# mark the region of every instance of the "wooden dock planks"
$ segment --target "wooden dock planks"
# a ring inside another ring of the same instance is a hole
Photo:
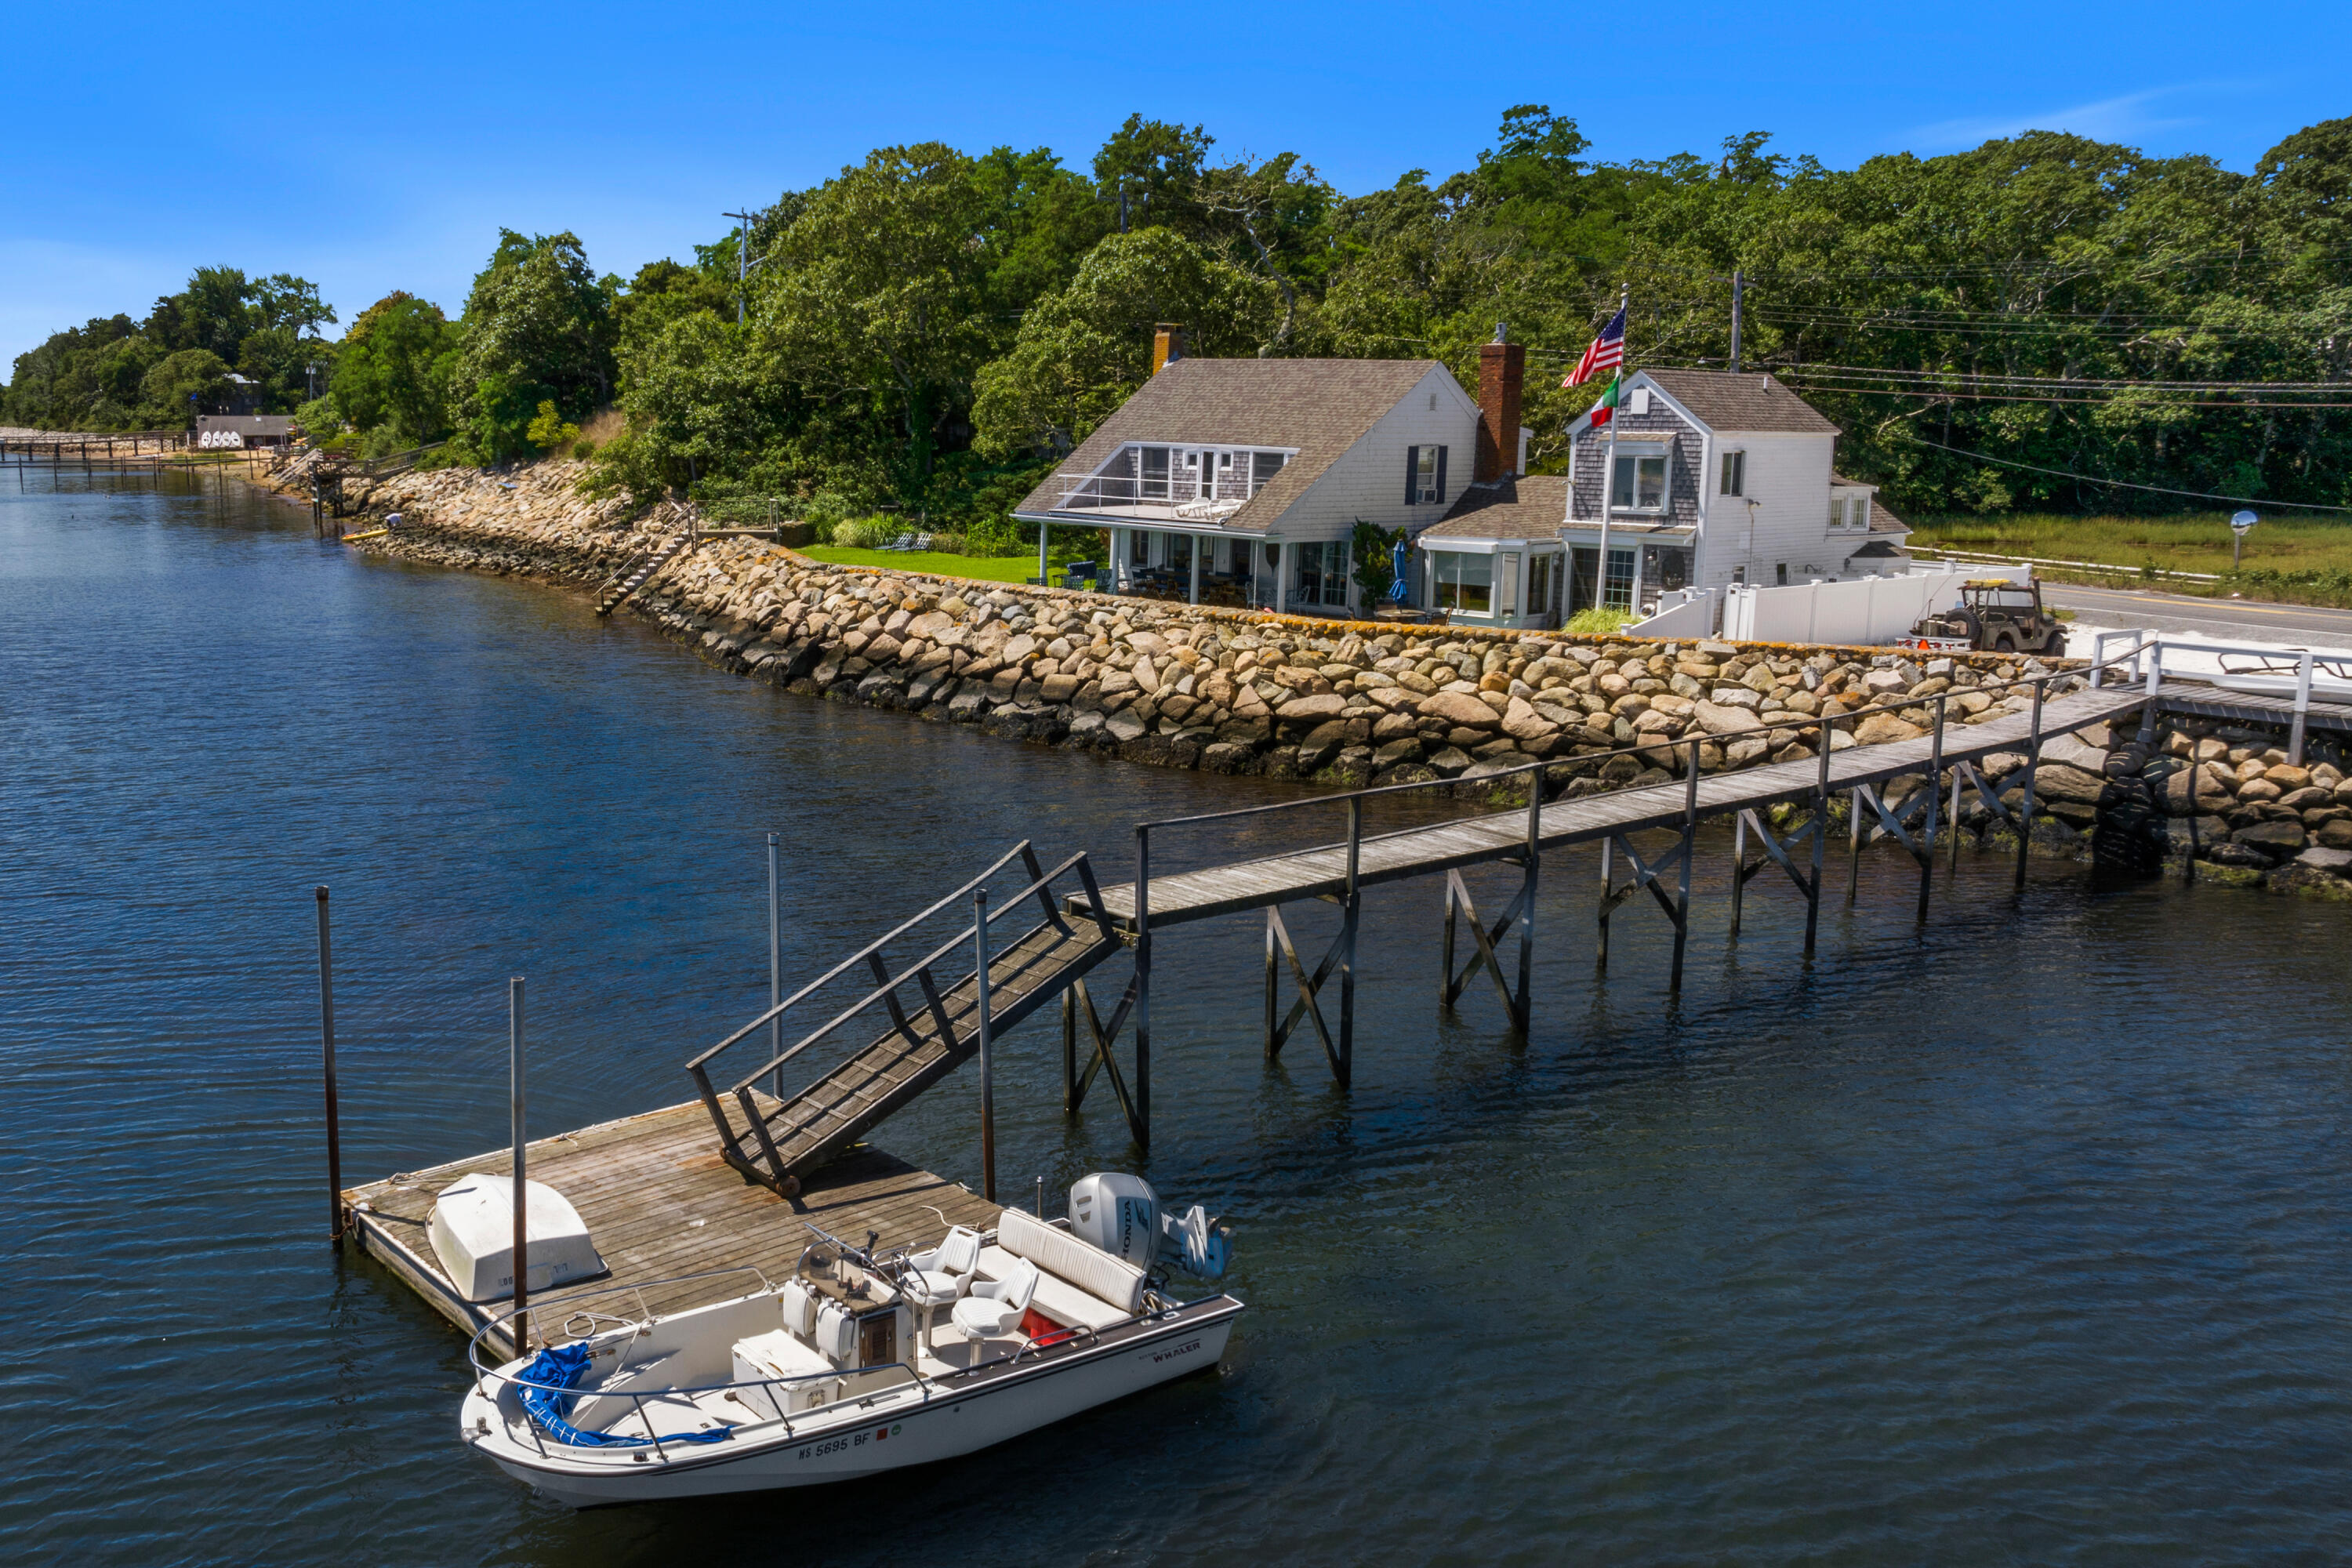
[[[885,1247],[935,1238],[951,1223],[992,1227],[1000,1210],[952,1182],[869,1147],[857,1148],[806,1178],[800,1196],[789,1201],[728,1167],[713,1148],[709,1121],[699,1102],[691,1102],[534,1142],[529,1147],[529,1175],[562,1194],[579,1211],[611,1272],[607,1277],[551,1290],[531,1300],[532,1317],[555,1324],[577,1303],[612,1289],[749,1265],[780,1279],[810,1240],[809,1223],[859,1244],[874,1230]],[[466,1173],[505,1174],[511,1169],[510,1150],[498,1150],[344,1192],[364,1248],[468,1334],[510,1307],[509,1302],[462,1303],[435,1257],[426,1229],[437,1193]],[[746,1272],[642,1290],[643,1304],[598,1302],[599,1310],[624,1314],[675,1311],[746,1293],[760,1282]]]
[[[1150,918],[1153,930],[1269,905],[1337,894],[1346,888],[1346,848],[1341,844],[1150,879]],[[1365,837],[1360,848],[1359,884],[1371,886],[1517,857],[1525,847],[1527,813],[1518,807],[1465,820]],[[1686,784],[1675,782],[1550,803],[1538,814],[1538,844],[1547,849],[1682,823],[1686,808]],[[1699,784],[1699,814],[1707,817],[1811,795],[1820,779],[1818,760],[1805,759],[1705,776]],[[1931,737],[1838,750],[1830,759],[1830,788],[1835,790],[1926,770],[1935,749]],[[2139,708],[2147,700],[2142,692],[2110,688],[2073,693],[2046,702],[2041,723],[2045,740]],[[2005,714],[1980,723],[1947,725],[1941,752],[1947,763],[2026,747],[2033,728],[2030,714]],[[1115,922],[1130,932],[1135,927],[1134,885],[1105,886],[1102,900]]]

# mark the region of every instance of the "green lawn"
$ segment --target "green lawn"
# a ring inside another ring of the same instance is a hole
[[[813,559],[831,563],[877,567],[995,583],[1023,584],[1035,574],[1035,556],[977,557],[938,552],[900,552],[828,546],[808,546],[798,552]]]
[[[2352,605],[2352,516],[2336,521],[2308,517],[2264,519],[2248,533],[2241,570],[2231,576],[2232,536],[2224,512],[2150,518],[2014,514],[1931,518],[1916,521],[1912,543],[1997,555],[2111,564],[2115,573],[2042,568],[2044,577],[2095,583],[2140,579],[2143,568],[2220,574],[2218,584],[2158,579],[2166,591],[2243,595],[2324,605]]]

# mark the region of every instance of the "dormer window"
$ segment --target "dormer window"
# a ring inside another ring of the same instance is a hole
[[[1830,511],[1830,526],[1832,530],[1866,531],[1869,526],[1869,497],[1865,494],[1852,494],[1841,495],[1833,493]]]

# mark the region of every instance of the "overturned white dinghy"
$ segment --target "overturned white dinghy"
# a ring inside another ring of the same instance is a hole
[[[1243,1302],[1226,1294],[1180,1301],[1164,1293],[1162,1277],[1056,1223],[1008,1208],[990,1233],[955,1226],[929,1249],[864,1250],[819,1232],[781,1284],[746,1268],[747,1294],[706,1307],[639,1321],[597,1313],[571,1300],[562,1343],[494,1368],[480,1360],[488,1328],[474,1342],[478,1376],[460,1410],[463,1442],[541,1493],[578,1507],[820,1484],[967,1454],[1159,1384],[1217,1366]],[[600,1299],[618,1309],[651,1287],[632,1287]],[[1150,1218],[1155,1250],[1160,1237],[1155,1198]]]
[[[469,1173],[440,1193],[432,1212],[428,1236],[436,1257],[463,1299],[475,1303],[512,1297],[514,1290],[512,1179],[505,1176]],[[525,1179],[528,1289],[533,1294],[603,1274],[606,1269],[578,1212],[561,1194],[541,1183]]]

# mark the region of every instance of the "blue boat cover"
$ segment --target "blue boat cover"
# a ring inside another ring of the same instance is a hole
[[[521,1402],[528,1415],[551,1436],[564,1445],[595,1447],[648,1447],[651,1439],[579,1429],[568,1418],[579,1395],[573,1392],[590,1369],[590,1352],[584,1343],[574,1343],[544,1349],[516,1375],[521,1389]],[[711,1431],[665,1435],[664,1441],[708,1443],[730,1439],[732,1427],[722,1426]]]

